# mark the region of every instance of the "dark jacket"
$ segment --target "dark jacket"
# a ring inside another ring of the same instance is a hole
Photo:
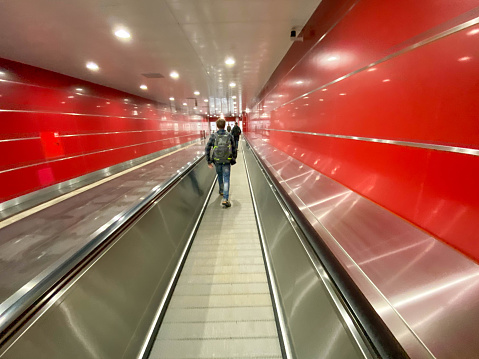
[[[234,138],[238,139],[241,133],[241,130],[239,126],[235,124],[235,125],[232,130],[231,132],[234,137]]]
[[[213,163],[213,161],[211,157],[211,148],[214,147],[215,141],[215,134],[211,134],[209,139],[205,148],[205,153],[208,164]],[[237,151],[234,140],[231,134],[228,134],[229,139],[231,143],[232,155],[233,159],[237,159]],[[217,133],[221,135],[227,134],[227,132],[223,129],[221,129],[216,132]]]

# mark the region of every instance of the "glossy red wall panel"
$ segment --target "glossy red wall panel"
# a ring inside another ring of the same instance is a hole
[[[33,67],[6,60],[0,58],[0,150],[2,154],[0,161],[0,202],[94,171],[200,138],[200,131],[209,128],[206,120],[184,114],[173,114],[154,102],[115,90]]]
[[[294,43],[260,94],[260,100],[272,91],[277,95],[283,94],[282,102],[292,99],[393,53],[407,45],[416,42],[416,37],[428,31],[435,32],[448,29],[452,26],[479,16],[476,0],[436,1],[432,0],[418,1],[408,0],[395,3],[378,0],[354,1],[344,0],[336,1],[323,1],[304,28],[306,41]],[[336,57],[342,61],[327,61],[332,57]],[[304,81],[298,85],[296,81]]]
[[[279,66],[254,109],[248,128],[269,138],[271,144],[426,230],[474,259],[479,261],[479,248],[476,244],[479,219],[479,192],[477,181],[479,174],[479,121],[477,113],[479,66],[479,25],[468,21],[479,16],[478,2],[421,1],[388,2],[367,0],[359,2],[342,16],[329,20],[334,25],[320,42],[310,44],[310,51],[293,65],[289,59],[294,46]],[[317,29],[316,38],[324,35],[324,25],[314,23],[323,4],[331,6],[332,2],[323,2],[307,25],[309,29]],[[465,153],[457,153],[459,147]]]

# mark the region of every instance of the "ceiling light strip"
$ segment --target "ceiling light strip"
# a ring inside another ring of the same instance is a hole
[[[369,142],[394,145],[407,147],[411,147],[434,150],[445,152],[457,153],[475,156],[479,156],[479,149],[451,146],[433,144],[427,143],[404,141],[372,138],[353,136],[339,135],[323,133],[306,132],[298,131],[294,131],[274,129],[265,129],[263,130],[272,131],[290,133],[302,134],[316,136],[335,138]]]

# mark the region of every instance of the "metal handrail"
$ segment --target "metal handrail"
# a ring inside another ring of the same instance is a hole
[[[253,147],[245,137],[246,142],[262,171],[265,175],[272,186],[272,189],[283,202],[286,207],[309,243],[324,268],[331,278],[349,311],[356,318],[355,322],[359,324],[361,329],[381,358],[409,358],[406,352],[368,300],[347,272],[321,237],[294,202]]]
[[[190,163],[180,168],[175,175],[162,183],[154,187],[140,202],[118,214],[92,234],[93,238],[85,245],[72,255],[66,255],[47,268],[12,295],[0,305],[0,345],[4,335],[9,332],[9,328],[16,322],[19,317],[51,292],[62,279],[90,255],[94,251],[102,246],[109,238],[120,230],[140,213],[146,207],[155,201],[160,197],[184,176],[204,158],[204,154],[196,156]]]

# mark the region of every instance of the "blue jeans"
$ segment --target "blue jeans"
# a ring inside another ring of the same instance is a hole
[[[239,137],[234,137],[235,144],[236,148],[237,151],[238,149]]]
[[[229,162],[225,164],[215,164],[219,187],[220,192],[223,192],[223,196],[224,200],[228,200],[229,196],[230,174],[230,170],[231,166]]]

